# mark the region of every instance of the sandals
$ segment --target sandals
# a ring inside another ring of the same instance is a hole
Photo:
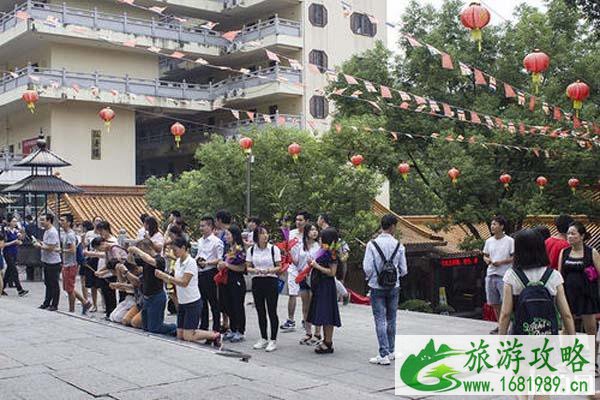
[[[311,345],[313,340],[313,335],[307,333],[299,342],[299,344],[304,345]]]
[[[332,343],[326,344],[328,343],[323,342],[322,343],[318,345],[315,349],[315,353],[320,354],[330,354],[334,352],[334,347],[333,349]]]
[[[310,344],[319,345],[322,343],[322,336],[317,334],[314,334],[312,339],[310,343]]]

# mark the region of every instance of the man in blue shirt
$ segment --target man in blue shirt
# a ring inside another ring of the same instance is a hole
[[[14,283],[20,297],[24,296],[29,292],[21,287],[17,265],[18,246],[22,244],[22,235],[18,228],[18,221],[16,217],[12,217],[10,220],[9,225],[4,231],[5,241],[3,252],[4,258],[6,262],[6,270],[3,290],[11,283]]]
[[[363,262],[363,269],[370,289],[372,310],[374,318],[377,337],[379,345],[379,354],[368,361],[373,364],[389,365],[395,357],[396,318],[399,298],[400,286],[399,278],[407,274],[407,266],[404,246],[394,237],[398,221],[395,216],[389,214],[382,216],[381,225],[382,232],[374,239],[370,241],[367,245]],[[395,286],[390,288],[382,288],[378,282],[378,275],[382,270],[386,261],[390,261],[398,270]],[[384,260],[375,246],[377,245],[385,257]]]

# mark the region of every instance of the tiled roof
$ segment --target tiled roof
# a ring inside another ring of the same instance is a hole
[[[162,217],[159,212],[150,208],[145,199],[146,188],[141,186],[130,187],[89,186],[81,186],[84,192],[80,194],[61,196],[61,213],[68,212],[73,214],[75,221],[92,220],[98,215],[110,223],[114,235],[121,228],[125,228],[130,238],[135,238],[138,230],[141,226],[139,215],[146,213],[155,217],[160,221]],[[55,209],[55,198],[49,201],[49,208]]]
[[[81,192],[81,189],[69,183],[54,175],[31,175],[9,186],[2,191],[5,193],[36,193],[40,194],[47,193],[47,194],[54,193],[77,193]]]
[[[33,152],[15,164],[16,166],[29,167],[63,167],[70,166],[71,164],[46,148],[46,142],[41,136],[37,142],[38,148]]]
[[[452,225],[438,232],[434,231],[431,226],[440,222],[440,217],[432,215],[420,216],[404,216],[404,219],[409,221],[424,230],[441,235],[448,242],[448,246],[443,250],[454,251],[460,251],[460,244],[466,237],[472,235],[465,226],[459,225]],[[586,216],[573,216],[575,220],[583,222],[592,238],[587,242],[591,246],[600,249],[600,221],[591,220]],[[538,225],[543,225],[547,226],[553,235],[557,232],[554,223],[555,215],[538,215],[536,216],[528,216],[523,223],[524,227],[534,227]],[[484,223],[474,225],[483,239],[488,239],[491,235],[488,226]]]
[[[402,243],[408,248],[412,248],[438,246],[445,246],[446,244],[444,238],[413,223],[404,217],[396,214],[377,201],[373,201],[372,209],[376,215],[381,216],[389,213],[397,217],[399,222],[398,229],[398,235]]]

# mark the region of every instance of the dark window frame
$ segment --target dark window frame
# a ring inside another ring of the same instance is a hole
[[[323,4],[313,3],[309,7],[308,12],[309,16],[309,20],[313,26],[318,27],[325,27],[328,22],[328,12],[326,7]]]
[[[317,119],[326,119],[329,115],[329,103],[326,97],[322,96],[315,95],[310,98],[309,104],[310,112],[313,117]]]
[[[370,37],[375,37],[377,34],[377,24],[371,22],[367,14],[359,13],[354,12],[350,18],[351,29],[353,33],[358,35]]]
[[[327,71],[328,67],[328,56],[326,52],[322,50],[318,50],[314,49],[309,53],[309,63],[316,65],[319,69],[321,73]]]

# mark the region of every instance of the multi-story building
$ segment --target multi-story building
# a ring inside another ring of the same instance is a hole
[[[32,139],[41,131],[49,138],[52,149],[74,164],[60,172],[65,179],[75,184],[128,186],[141,183],[148,176],[176,173],[192,166],[194,148],[208,137],[207,132],[231,135],[248,126],[263,126],[269,122],[288,126],[305,127],[317,119],[322,130],[333,109],[319,89],[327,85],[326,77],[305,67],[311,62],[321,69],[333,69],[353,54],[371,48],[377,39],[385,42],[386,0],[128,0],[28,0],[0,1],[0,71],[0,145],[15,153],[27,153]],[[180,148],[175,147],[169,128],[178,119],[188,128]],[[30,113],[20,97],[28,89],[36,90],[40,95],[34,114]],[[111,106],[117,115],[108,130],[97,114],[104,106]],[[281,63],[268,58],[266,49],[278,56]],[[289,59],[297,60],[304,68],[290,66]]]

